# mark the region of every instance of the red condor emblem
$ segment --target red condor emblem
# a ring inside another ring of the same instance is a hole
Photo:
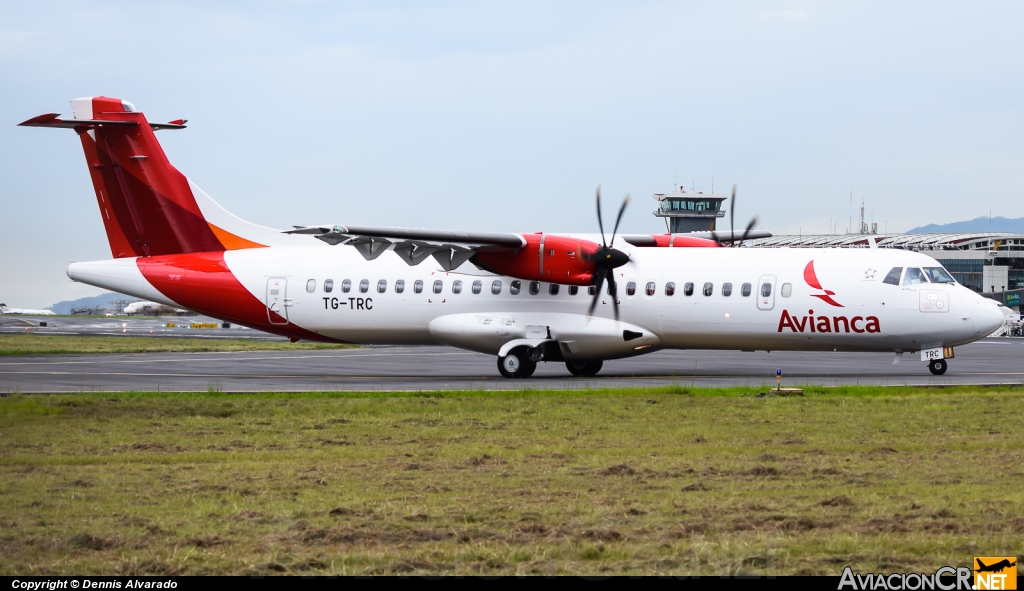
[[[808,263],[804,270],[804,278],[807,284],[813,288],[821,290],[825,292],[824,294],[812,294],[813,297],[816,297],[829,304],[836,307],[844,307],[843,305],[833,300],[831,296],[835,295],[835,292],[822,288],[816,276],[813,260]]]

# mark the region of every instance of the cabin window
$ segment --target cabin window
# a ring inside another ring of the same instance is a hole
[[[703,295],[706,296],[711,296],[713,293],[713,283],[708,282],[704,284],[703,289]]]
[[[886,276],[883,281],[884,284],[897,285],[898,287],[903,269],[902,267],[895,267],[890,270]]]
[[[462,289],[462,281],[460,280],[456,280],[452,285],[452,292],[453,294],[457,294],[461,293]]]
[[[433,284],[433,293],[438,294],[442,293],[443,287],[443,281],[441,280],[436,280]]]
[[[942,267],[931,267],[923,269],[928,278],[933,283],[955,283],[955,279]]]
[[[722,295],[726,297],[727,297],[731,296],[732,290],[732,284],[730,283],[724,283],[722,286]]]
[[[378,280],[377,289],[378,293],[385,293],[387,288],[387,280]]]
[[[788,283],[784,283],[781,289],[781,293],[782,297],[790,297],[792,293],[792,284]]]
[[[316,280],[314,279],[309,279],[307,282],[306,287],[306,291],[310,293],[314,292],[316,288]]]
[[[404,292],[405,286],[405,281],[403,280],[397,280],[395,284],[395,291],[400,294]]]
[[[368,291],[369,285],[369,281],[366,279],[362,280],[361,281],[359,287],[360,292],[364,293]]]
[[[588,295],[592,296],[596,295],[597,291],[597,286],[591,285],[592,286],[588,286]]]
[[[651,296],[655,295],[656,288],[656,284],[653,282],[648,282],[645,287],[645,292],[647,296]]]
[[[928,283],[924,273],[918,268],[907,268],[903,281],[903,286]]]
[[[414,283],[414,292],[416,293],[420,293],[423,291],[424,283],[422,280],[416,280]]]
[[[744,297],[748,297],[751,295],[752,287],[751,283],[744,283],[741,287],[741,295]]]
[[[684,284],[684,295],[687,296],[692,296],[694,291],[694,285],[692,282],[688,282]]]
[[[634,282],[628,282],[626,291],[628,296],[632,296],[635,295],[636,291],[636,283]]]
[[[531,281],[529,287],[529,291],[530,295],[538,295],[540,291],[540,281]]]
[[[473,282],[472,287],[472,293],[475,294],[480,294],[482,290],[482,282],[478,280]]]
[[[560,285],[559,284],[551,283],[553,284],[549,284],[549,288],[548,290],[550,295],[554,296],[558,294],[559,292]]]
[[[347,279],[345,279],[342,283],[342,290],[345,294],[346,293],[350,292],[352,284],[351,280]]]
[[[668,296],[673,296],[675,292],[675,283],[673,282],[668,282],[665,286],[665,295]]]
[[[768,297],[771,295],[772,287],[772,283],[764,283],[761,287],[761,297]]]
[[[574,296],[578,295],[579,287],[574,285],[573,286],[569,286],[568,291],[569,295]]]
[[[324,292],[326,293],[330,293],[333,291],[334,281],[331,279],[329,279],[324,281]]]
[[[497,295],[501,293],[502,287],[502,282],[499,280],[494,280],[491,287],[492,294]]]
[[[521,290],[521,281],[515,280],[510,283],[510,295],[518,295]],[[499,289],[500,292],[500,286]]]

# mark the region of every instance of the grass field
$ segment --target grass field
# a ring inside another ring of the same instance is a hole
[[[265,341],[241,339],[216,339],[133,336],[75,336],[57,335],[51,336],[26,333],[24,334],[0,334],[0,355],[49,354],[125,353],[186,352],[274,351],[285,350],[334,349],[353,347],[344,345],[308,342],[293,343],[278,341]]]
[[[924,389],[848,388],[810,391],[804,398],[756,398],[754,389],[599,392],[450,393],[435,395],[112,394],[0,397],[0,574],[408,573],[740,574],[839,573],[847,563],[859,572],[930,572],[942,565],[967,565],[974,555],[1024,554],[1023,389]]]

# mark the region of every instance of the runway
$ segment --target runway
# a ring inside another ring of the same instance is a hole
[[[917,355],[904,355],[899,365],[893,365],[893,355],[881,353],[730,352],[716,351],[663,351],[632,359],[606,362],[599,377],[573,378],[561,363],[541,363],[534,377],[524,380],[508,380],[498,376],[494,357],[443,347],[371,347],[341,350],[250,353],[131,354],[0,356],[0,393],[60,393],[98,391],[208,391],[241,392],[264,391],[406,391],[534,389],[575,389],[662,386],[676,384],[703,386],[749,386],[774,385],[776,368],[783,370],[783,385],[897,385],[1024,384],[1024,338],[991,338],[957,349],[945,376],[932,376]]]

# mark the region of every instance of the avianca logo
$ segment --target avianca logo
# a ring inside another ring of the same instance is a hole
[[[844,316],[815,316],[813,310],[808,310],[807,316],[791,315],[788,311],[783,310],[777,332],[781,332],[788,327],[792,332],[831,333],[881,333],[879,318],[875,316],[855,316],[851,318]],[[845,307],[831,298],[836,292],[822,288],[814,270],[814,263],[812,259],[804,269],[804,281],[811,287],[825,292],[821,294],[810,294],[835,307]]]
[[[827,317],[822,315],[815,317],[813,310],[808,310],[808,316],[790,315],[789,311],[783,310],[777,332],[782,332],[785,327],[794,332],[829,333],[851,332],[858,333],[881,333],[879,318],[875,316],[857,316],[850,318],[842,316]]]
[[[829,304],[836,307],[844,307],[843,305],[833,300],[831,296],[835,295],[835,292],[822,288],[816,276],[813,260],[808,263],[804,270],[804,277],[805,281],[810,287],[824,291],[824,294],[812,294],[813,297],[816,297]]]

